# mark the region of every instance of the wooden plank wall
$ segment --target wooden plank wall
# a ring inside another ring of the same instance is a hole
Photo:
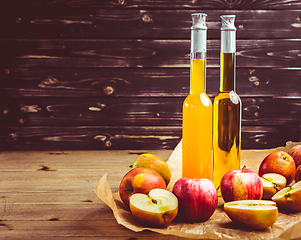
[[[189,64],[191,13],[198,12],[207,12],[208,39],[207,90],[208,94],[212,99],[218,93],[219,85],[220,14],[235,14],[237,31],[237,91],[243,102],[242,137],[242,149],[269,148],[285,145],[286,141],[300,141],[301,103],[301,0],[295,0],[202,0],[189,1],[183,0],[30,0],[18,1],[1,1],[0,78],[1,109],[0,116],[0,149],[4,150],[141,149],[173,149],[181,138],[182,103],[189,90]]]

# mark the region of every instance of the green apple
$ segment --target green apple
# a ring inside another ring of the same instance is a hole
[[[277,192],[282,189],[286,186],[286,178],[283,176],[279,174],[273,173],[266,173],[268,174],[264,174],[261,178],[263,183],[263,199],[271,199],[272,196]]]
[[[277,221],[278,217],[278,209],[274,201],[267,200],[241,200],[237,201],[228,202],[224,204],[224,209],[226,213],[233,222],[247,228],[256,229],[263,229],[267,228],[272,225]]]
[[[276,202],[279,207],[286,209],[290,211],[297,212],[301,211],[301,181],[300,181],[290,186],[286,187],[276,193],[272,198],[272,200]]]
[[[177,215],[178,211],[178,201],[176,196],[171,192],[167,190],[161,189],[153,189],[147,194],[137,193],[132,195],[129,200],[130,204],[130,208],[133,215],[136,219],[142,222],[148,226],[153,226],[158,227],[166,225],[172,221]]]
[[[171,177],[171,172],[168,165],[167,164],[164,160],[157,156],[149,153],[144,153],[146,154],[140,154],[135,160],[135,161],[132,166],[132,169],[141,167],[150,168],[158,172],[163,178],[165,180],[166,186],[169,184]]]

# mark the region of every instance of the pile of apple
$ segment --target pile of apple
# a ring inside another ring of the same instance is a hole
[[[296,145],[287,153],[283,151],[275,151],[264,158],[259,167],[258,173],[245,167],[227,172],[223,177],[220,184],[220,189],[222,197],[225,202],[223,208],[225,212],[232,221],[243,226],[254,229],[264,229],[274,224],[278,218],[278,207],[284,209],[284,211],[301,211],[301,145]],[[218,196],[217,191],[212,181],[205,179],[197,179],[181,178],[177,180],[170,192],[166,188],[171,179],[171,172],[165,161],[157,156],[150,154],[141,154],[136,159],[130,170],[122,179],[119,188],[119,194],[121,199],[129,208],[135,218],[141,222],[149,226],[158,227],[166,225],[172,221],[179,214],[188,222],[199,222],[208,220],[216,210],[218,203]]]

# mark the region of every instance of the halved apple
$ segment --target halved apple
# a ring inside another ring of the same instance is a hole
[[[171,222],[176,216],[178,212],[178,200],[176,196],[171,192],[167,190],[163,189],[156,189],[151,190],[148,195],[140,193],[133,194],[130,198],[130,207],[131,211],[135,218],[149,226],[162,226],[167,224]]]
[[[283,176],[279,174],[275,173],[266,173],[268,174],[264,174],[261,178],[263,183],[263,199],[271,199],[272,196],[277,192],[282,189],[286,186],[286,178]]]
[[[272,198],[272,200],[276,202],[278,206],[288,210],[291,211],[297,212],[301,211],[301,181],[298,182],[291,186],[286,187],[281,190],[275,194]]]
[[[266,200],[240,200],[236,201],[228,202],[224,204],[224,209],[226,213],[232,221],[238,224],[248,228],[257,229],[263,229],[267,228],[272,225],[277,221],[278,217],[278,209],[274,201]]]

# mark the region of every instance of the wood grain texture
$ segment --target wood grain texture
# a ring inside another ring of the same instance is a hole
[[[148,240],[155,239],[178,239],[178,238],[149,232],[135,233],[118,224],[112,213],[111,209],[97,197],[93,190],[99,180],[105,173],[109,173],[108,178],[113,192],[117,191],[121,178],[128,170],[139,152],[133,151],[95,151],[91,152],[85,151],[55,152],[0,152],[0,171],[2,184],[0,190],[1,205],[0,210],[0,223],[1,239],[24,239],[28,240],[53,239],[124,239],[143,239]],[[172,151],[153,151],[166,161]],[[54,171],[40,170],[41,165],[47,166]],[[114,165],[116,170],[111,169]]]
[[[191,12],[206,12],[208,29],[207,53],[207,93],[212,99],[218,92],[219,86],[220,14],[235,14],[237,31],[237,92],[243,100],[243,148],[262,148],[279,146],[290,140],[300,141],[301,106],[300,108],[301,50],[301,2],[297,0],[245,0],[239,1],[217,0],[212,1],[156,0],[86,0],[33,0],[21,1],[13,0],[1,2],[0,26],[2,30],[0,38],[0,123],[2,150],[39,149],[139,149],[147,148],[172,149],[181,137],[181,107],[184,97],[189,93],[189,68]]]
[[[8,16],[2,15],[0,19],[3,17],[2,26],[5,33],[0,38],[43,38],[52,39],[71,38],[124,39],[128,38],[169,39],[190,39],[191,14],[196,10],[183,10],[179,11],[171,10],[148,10],[130,9],[110,10],[92,7],[75,8],[70,6],[70,8],[57,10],[57,5],[55,10],[48,6],[41,7],[36,6],[25,11],[14,12]],[[266,38],[301,38],[300,30],[301,26],[300,20],[301,16],[301,9],[283,11],[273,10],[254,10],[250,11],[232,10],[206,10],[207,17],[206,22],[208,29],[208,39],[220,39],[220,15],[227,14],[232,14],[236,15],[237,39],[243,39]]]
[[[147,125],[154,126],[158,125],[175,126],[182,126],[182,105],[185,98],[91,98],[84,101],[80,98],[62,98],[56,99],[33,98],[17,99],[9,98],[1,107],[0,121],[2,122],[2,126],[70,126],[96,126],[100,125],[105,126],[117,126],[121,124],[131,126],[143,126]],[[298,126],[300,119],[301,99],[289,98],[253,97],[255,98],[241,97],[243,107],[242,118],[242,124],[249,126],[259,125],[264,126],[286,126],[293,125]]]
[[[17,68],[13,67],[8,69],[3,69],[0,73],[1,80],[0,87],[2,90],[1,96],[8,97],[186,97],[189,92],[189,68],[158,68],[154,69],[140,68],[121,68],[117,70],[109,68],[84,69],[72,68]],[[280,69],[276,68],[269,69],[255,68],[237,68],[236,73],[237,82],[236,90],[241,97],[270,97],[274,96],[279,97],[301,97],[301,90],[297,87],[300,85],[301,73],[301,68],[284,68]],[[209,96],[213,97],[218,93],[219,87],[220,72],[219,68],[207,68],[207,76],[206,91]]]
[[[99,1],[97,0],[88,0],[84,1],[80,0],[60,0],[59,2],[55,0],[27,0],[23,5],[19,5],[23,7],[30,6],[45,6],[50,7],[59,6],[62,8],[72,6],[77,8],[80,7],[84,7],[88,6],[98,8],[102,8],[104,7],[110,9],[120,8],[124,9],[141,8],[156,8],[163,9],[161,8],[176,9],[243,9],[281,9],[279,10],[288,9],[297,9],[301,5],[300,1],[296,0],[251,0],[253,1],[245,0],[236,1],[224,0],[199,0],[188,2],[184,0],[171,1],[169,0],[106,0]],[[17,0],[13,0],[8,2],[12,4]]]
[[[20,40],[4,40],[0,41],[0,49],[3,53],[1,60],[1,64],[7,69],[14,67],[39,68],[65,67],[92,68],[115,67],[137,68],[172,67],[189,67],[190,40],[133,40],[131,39],[125,40],[38,40],[26,39]],[[237,52],[237,67],[281,68],[294,67],[300,68],[301,64],[301,39],[286,39],[276,40],[273,39],[269,40],[237,40],[236,46]],[[208,40],[207,44],[208,48],[208,54],[207,59],[208,67],[219,67],[219,60],[220,42],[217,40]]]
[[[99,150],[110,149],[114,150],[121,149],[132,149],[136,150],[143,149],[174,149],[181,138],[181,127],[163,126],[98,126],[64,127],[52,126],[36,127],[14,127],[0,128],[0,142],[1,150],[66,150],[70,149],[87,150]],[[286,141],[299,141],[300,137],[300,126],[242,126],[242,149],[250,149],[254,148],[259,149],[285,145]]]

